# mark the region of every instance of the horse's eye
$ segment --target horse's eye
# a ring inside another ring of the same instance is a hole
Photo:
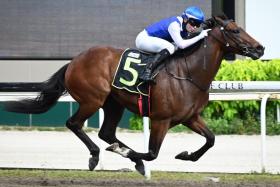
[[[238,34],[240,33],[240,30],[238,29],[234,29],[236,30],[232,30],[233,33]]]

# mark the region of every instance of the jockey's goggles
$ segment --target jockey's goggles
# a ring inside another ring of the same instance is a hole
[[[192,26],[197,28],[200,27],[201,23],[198,21],[194,19],[190,18],[189,17],[188,23]]]

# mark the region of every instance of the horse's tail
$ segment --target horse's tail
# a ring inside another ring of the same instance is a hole
[[[5,110],[12,112],[21,113],[29,113],[34,114],[43,113],[47,111],[56,104],[59,97],[65,94],[66,90],[64,84],[64,76],[67,68],[69,64],[66,64],[54,74],[46,81],[41,83],[40,88],[40,93],[36,98],[32,99],[26,99],[18,101],[13,101],[5,102],[4,106]]]

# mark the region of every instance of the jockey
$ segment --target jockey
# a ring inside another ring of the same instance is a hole
[[[183,49],[192,45],[207,36],[209,30],[202,30],[200,34],[192,38],[188,39],[184,39],[192,33],[196,31],[204,21],[204,13],[199,7],[192,6],[185,9],[181,16],[175,16],[167,18],[155,23],[150,25],[138,34],[136,38],[136,47],[141,50],[149,52],[157,53],[153,59],[146,66],[143,74],[139,78],[144,81],[152,81],[151,73],[165,58],[174,53],[177,48]]]

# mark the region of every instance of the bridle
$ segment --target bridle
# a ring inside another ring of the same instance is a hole
[[[212,19],[215,21],[215,25],[219,25],[220,27],[220,31],[222,34],[224,41],[220,39],[210,32],[208,34],[212,36],[213,38],[219,42],[224,46],[227,48],[229,48],[229,47],[235,50],[240,51],[240,47],[241,48],[242,54],[246,56],[249,52],[249,47],[244,44],[238,42],[233,36],[234,35],[239,35],[239,29],[233,30],[228,30],[227,28],[228,24],[229,24],[235,21],[230,19],[228,20],[223,20],[225,21],[221,24],[214,18]],[[190,72],[188,67],[188,63],[186,59],[186,57],[184,57],[187,68],[187,77],[181,77],[176,75],[168,70],[168,69],[165,63],[165,66],[166,72],[172,77],[178,80],[186,80],[190,82],[195,85],[198,89],[204,92],[208,91],[210,86],[210,85],[205,88],[200,85],[195,81],[193,79]],[[204,42],[204,48],[208,47],[207,46],[207,40],[205,37]],[[204,66],[206,66],[206,62],[205,53],[204,56]],[[230,42],[234,44],[235,45],[230,45]]]
[[[218,38],[211,32],[207,33],[210,35],[219,42],[227,48],[231,48],[237,51],[240,51],[241,48],[242,55],[246,56],[250,51],[248,46],[244,44],[237,41],[235,37],[233,37],[233,35],[238,36],[240,35],[240,31],[239,29],[231,30],[227,29],[228,25],[233,22],[234,22],[232,19],[226,20],[221,24],[214,18],[213,19],[215,20],[215,24],[219,25],[220,27],[220,32],[222,33],[224,41]],[[230,45],[230,43],[231,42],[235,45]]]

